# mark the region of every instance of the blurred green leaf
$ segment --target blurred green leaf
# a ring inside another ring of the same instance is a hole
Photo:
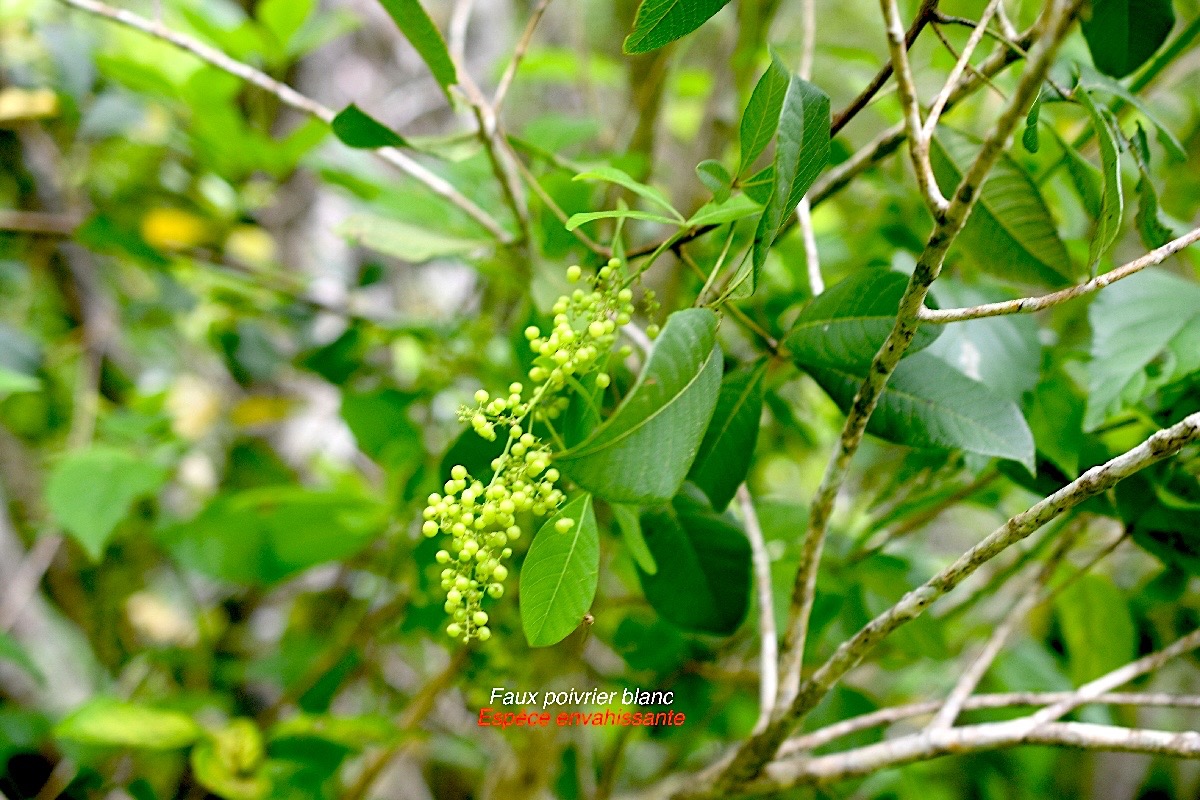
[[[1098,574],[1087,574],[1069,585],[1055,597],[1054,606],[1066,645],[1069,672],[1075,685],[1079,686],[1127,663],[1137,657],[1137,633],[1126,599],[1110,579]]]
[[[131,452],[105,446],[94,446],[88,449],[69,454],[54,467],[46,486],[46,502],[55,519],[84,549],[93,560],[99,559],[116,527],[129,513],[137,499],[151,495],[161,487],[167,478],[166,470]]]
[[[612,503],[611,507],[613,515],[620,529],[626,546],[629,550],[639,568],[643,571],[652,575],[657,572],[656,562],[645,541],[641,527],[639,512],[635,507]]]
[[[1088,92],[1084,90],[1075,94],[1088,112],[1099,141],[1104,181],[1097,227],[1092,236],[1089,248],[1088,269],[1095,276],[1099,262],[1113,246],[1119,236],[1124,210],[1124,198],[1121,184],[1120,151],[1114,129],[1116,123],[1107,112],[1098,108]]]
[[[202,736],[202,730],[192,718],[177,711],[159,709],[106,697],[100,697],[89,701],[63,719],[53,730],[56,738],[87,745],[154,750],[177,750],[190,746]]]
[[[378,0],[421,57],[449,99],[449,87],[458,83],[457,73],[443,37],[418,0]]]
[[[44,676],[19,642],[6,633],[0,631],[0,661],[5,661],[14,664],[31,677],[40,683],[44,683]]]
[[[360,149],[376,149],[386,147],[407,147],[408,143],[398,134],[361,110],[355,104],[351,104],[335,116],[331,123],[331,127],[336,137],[349,147]]]
[[[348,218],[339,226],[338,231],[341,235],[362,246],[413,264],[422,264],[439,258],[458,257],[484,252],[492,246],[489,242],[465,238],[428,227],[367,214],[357,214]]]

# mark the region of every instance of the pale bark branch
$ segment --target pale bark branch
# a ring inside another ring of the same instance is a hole
[[[928,730],[933,731],[952,727],[970,697],[1009,639],[1026,617],[1042,600],[1041,591],[1052,577],[1058,566],[1076,540],[1077,530],[1070,530],[1060,538],[1054,550],[1026,587],[1022,587],[1017,600],[976,656],[964,671],[948,695],[943,705],[928,725]]]
[[[58,0],[68,6],[134,29],[171,44],[192,54],[211,65],[256,86],[273,95],[286,105],[328,123],[337,115],[335,111],[260,71],[196,39],[168,28],[161,23],[95,0]],[[396,148],[386,147],[371,151],[380,159],[410,176],[464,212],[503,244],[511,243],[514,239],[492,216],[460,192],[447,181]]]
[[[499,81],[492,103],[495,114],[499,114],[516,73],[532,41],[533,35],[551,0],[540,0],[532,11],[531,16],[523,33],[517,44],[512,57],[505,69]]]
[[[1053,2],[1036,27],[1036,43],[1030,51],[1027,65],[1009,102],[959,184],[945,213],[938,219],[899,305],[896,324],[874,359],[867,376],[852,402],[839,442],[832,453],[823,478],[810,509],[810,517],[797,572],[781,662],[781,687],[778,708],[781,719],[789,715],[783,708],[792,705],[799,691],[800,675],[823,543],[835,500],[848,475],[851,462],[866,431],[866,427],[887,382],[912,341],[919,324],[918,314],[931,285],[938,276],[950,246],[965,224],[977,198],[978,189],[1034,99],[1081,0],[1073,0],[1065,5]]]
[[[820,784],[868,775],[880,770],[949,755],[959,755],[1029,744],[1057,746],[1091,750],[1142,753],[1192,759],[1200,757],[1200,733],[1189,731],[1179,733],[1076,722],[1052,722],[1030,727],[1025,718],[1006,722],[981,724],[934,731],[925,731],[831,755],[776,762],[767,767],[762,778],[745,786],[748,794],[763,794],[781,791],[797,785]]]
[[[927,140],[931,137],[955,87],[964,72],[970,66],[970,58],[986,32],[991,19],[1001,5],[1001,0],[991,0],[967,41],[942,89],[935,99],[925,121],[922,136]]]
[[[747,536],[751,546],[756,596],[759,614],[759,630],[761,642],[760,661],[760,716],[755,730],[761,730],[767,725],[774,708],[778,684],[778,645],[772,589],[770,560],[761,526],[749,490],[744,483],[737,489],[737,499]]]
[[[941,701],[934,700],[884,708],[831,724],[814,731],[787,740],[779,750],[780,759],[793,757],[823,746],[851,734],[935,713],[944,705]],[[1026,692],[979,694],[969,697],[963,705],[963,712],[1007,708],[1043,706],[1076,698],[1075,692],[1063,691],[1059,692]],[[1108,705],[1200,709],[1200,695],[1180,695],[1164,693],[1104,693],[1086,700],[1084,705]]]
[[[1187,445],[1200,439],[1200,415],[1198,411],[1166,429],[1160,430],[1136,447],[1087,471],[1077,479],[1009,520],[921,586],[907,593],[893,606],[876,617],[846,641],[804,682],[792,703],[760,734],[750,737],[733,755],[714,766],[711,774],[698,780],[704,788],[692,793],[700,796],[716,796],[752,780],[772,757],[794,726],[819,703],[844,675],[856,666],[884,639],[897,629],[921,615],[935,600],[951,591],[975,572],[978,568],[1059,516],[1090,498],[1106,491],[1125,478],[1180,451]],[[1099,694],[1119,684],[1105,684],[1083,688]],[[1196,642],[1200,645],[1200,632],[1196,632]]]
[[[935,218],[940,220],[947,211],[949,203],[940,190],[931,166],[929,148],[929,137],[926,133],[921,115],[921,106],[908,56],[905,34],[896,0],[880,0],[885,23],[889,51],[904,116],[904,123],[908,138],[910,156],[920,191]]]
[[[1048,294],[961,308],[941,309],[921,308],[918,318],[923,322],[942,324],[967,320],[1021,313],[1032,313],[1056,306],[1097,291],[1148,267],[1157,265],[1200,240],[1199,227],[1136,259],[1082,284]]]

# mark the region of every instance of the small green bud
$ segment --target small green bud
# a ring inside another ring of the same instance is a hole
[[[569,532],[575,526],[575,520],[568,518],[561,518],[555,522],[555,530],[559,533],[564,534]]]

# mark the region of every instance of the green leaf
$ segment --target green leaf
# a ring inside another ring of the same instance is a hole
[[[290,51],[290,44],[311,16],[317,5],[316,0],[262,0],[255,9],[255,15],[285,51]]]
[[[741,119],[739,130],[741,156],[738,177],[750,168],[766,148],[778,130],[782,108],[790,83],[789,73],[780,60],[773,55],[771,63],[756,84]]]
[[[408,142],[392,130],[364,112],[355,105],[351,104],[335,116],[331,123],[331,129],[338,139],[351,148],[362,149],[376,149],[386,147],[408,147]]]
[[[346,492],[320,491],[292,485],[267,487],[218,496],[191,521],[167,527],[158,534],[161,542],[181,564],[216,579],[246,584],[270,584],[317,564],[343,559],[358,552],[383,531],[384,509],[374,501]]]
[[[666,195],[657,189],[637,181],[623,171],[612,166],[604,166],[575,175],[574,180],[579,181],[601,181],[616,184],[640,196],[667,211],[680,222],[684,220],[683,216],[673,207]]]
[[[413,264],[419,264],[441,258],[466,256],[486,251],[491,245],[487,242],[444,233],[428,227],[366,214],[357,214],[349,217],[338,227],[337,232],[349,240],[362,246]]]
[[[418,0],[378,0],[416,50],[430,70],[438,83],[449,98],[449,87],[458,83],[456,70],[443,37]]]
[[[1022,138],[1023,145],[1028,152],[1037,153],[1039,149],[1039,134],[1038,127],[1040,112],[1044,98],[1044,91],[1040,91],[1031,106],[1026,118],[1026,122]]]
[[[236,759],[240,749],[226,737],[223,741],[219,739],[203,739],[190,753],[191,770],[198,784],[223,800],[264,800],[271,792],[271,779],[260,770],[247,770],[232,762]]]
[[[631,33],[625,39],[623,49],[626,54],[646,53],[657,49],[694,31],[726,5],[730,0],[643,0],[638,9]]]
[[[889,441],[913,447],[955,449],[1018,461],[1033,471],[1034,443],[1031,431],[1016,404],[994,393],[982,384],[969,378],[935,356],[927,353],[919,353],[901,361],[882,393],[867,428],[868,432]],[[845,413],[866,376],[869,365],[839,367],[810,365],[804,367]]]
[[[192,745],[202,734],[202,730],[190,716],[177,711],[159,709],[106,697],[94,698],[64,718],[53,730],[56,738],[87,745],[164,751],[181,749]]]
[[[642,571],[652,575],[657,573],[657,565],[643,535],[638,511],[635,507],[617,504],[611,504],[613,515],[621,531],[626,546],[629,550],[637,565]]]
[[[908,278],[903,274],[884,269],[862,269],[852,274],[813,299],[800,313],[783,343],[797,365],[868,365],[887,338],[894,326],[900,301],[908,285]],[[910,355],[927,347],[941,335],[940,326],[926,326],[919,328],[908,351]]]
[[[686,630],[725,635],[733,634],[745,617],[748,609],[751,578],[751,553],[749,543],[741,529],[723,517],[695,507],[685,501],[677,501],[673,506],[644,512],[640,521],[646,542],[658,566],[658,571],[653,575],[639,569],[639,578],[647,600],[663,618]]]
[[[1112,416],[1134,406],[1153,392],[1200,368],[1200,285],[1159,269],[1148,269],[1108,286],[1091,304],[1088,313],[1092,331],[1091,360],[1088,366],[1089,391],[1083,429],[1093,431]]]
[[[543,525],[534,539],[521,569],[520,580],[520,610],[523,630],[530,646],[543,647],[555,644],[568,636],[580,625],[594,598],[597,586],[599,566],[599,539],[591,494],[584,494],[566,505],[552,518]],[[565,534],[556,529],[557,521],[571,519],[574,524]]]
[[[1133,106],[1155,127],[1159,140],[1172,158],[1181,161],[1187,160],[1187,153],[1181,142],[1160,120],[1145,101],[1118,81],[1086,66],[1080,66],[1080,85],[1093,92],[1098,91],[1108,93]]]
[[[702,184],[712,192],[716,203],[722,203],[729,199],[733,178],[721,162],[709,159],[701,162],[695,167],[696,174]]]
[[[421,453],[420,435],[409,416],[409,407],[417,397],[391,388],[384,388],[366,393],[358,393],[348,389],[343,392],[341,407],[341,416],[346,423],[363,453],[378,461],[400,449]]]
[[[15,394],[34,392],[41,390],[41,382],[37,377],[19,372],[0,365],[0,399]]]
[[[1097,219],[1101,216],[1103,199],[1103,176],[1100,170],[1069,144],[1062,141],[1068,174],[1085,209],[1092,219]]]
[[[1094,0],[1091,7],[1091,16],[1080,23],[1095,66],[1102,72],[1117,78],[1124,77],[1137,69],[1149,59],[1167,39],[1175,21],[1171,0]]]
[[[830,159],[830,99],[821,89],[795,75],[791,75],[780,113],[773,165],[774,184],[757,229],[753,248],[751,290],[756,287],[758,273],[785,220],[793,211]]]
[[[1129,662],[1137,656],[1137,637],[1136,628],[1123,593],[1109,578],[1096,574],[1086,574],[1066,587],[1055,599],[1054,605],[1068,656],[1067,663],[1074,685],[1081,685]]]
[[[1165,244],[1175,236],[1174,232],[1162,222],[1159,213],[1159,199],[1149,171],[1148,144],[1144,130],[1139,122],[1133,140],[1134,145],[1131,149],[1139,172],[1139,177],[1136,189],[1138,196],[1138,209],[1135,215],[1135,225],[1144,244],[1151,249],[1155,249]]]
[[[719,225],[739,220],[751,216],[759,211],[761,206],[748,197],[740,194],[720,203],[715,202],[708,203],[698,209],[686,223],[687,227],[699,227],[711,225]]]
[[[1009,154],[1003,154],[981,189],[974,209],[957,241],[970,259],[982,269],[1007,281],[1035,285],[1064,286],[1074,282],[1075,276],[1067,251],[1057,232],[1053,219],[1037,186],[1021,166]],[[936,177],[943,191],[953,191],[978,150],[979,141],[972,136],[941,126],[932,143],[931,158]]]
[[[5,661],[14,664],[40,683],[44,683],[44,676],[22,646],[14,639],[6,633],[0,630],[0,661]]]
[[[166,481],[166,470],[130,452],[105,446],[96,446],[68,455],[55,466],[46,485],[46,502],[55,519],[84,549],[93,560],[99,559],[118,524],[128,515],[136,500],[153,494]]]
[[[768,362],[761,360],[727,374],[723,377],[713,417],[688,476],[689,480],[703,491],[716,511],[724,511],[748,473],[758,434],[763,405],[763,380]]]
[[[604,211],[580,213],[575,214],[570,217],[565,226],[566,230],[571,231],[586,223],[601,219],[615,218],[624,219],[633,219],[677,226],[681,225],[679,220],[653,213],[629,209],[614,209]]]
[[[1120,155],[1114,121],[1107,112],[1098,108],[1088,92],[1083,90],[1076,93],[1080,102],[1088,112],[1099,141],[1104,179],[1101,200],[1101,210],[1089,248],[1088,269],[1095,276],[1099,262],[1119,238],[1124,209],[1124,201],[1121,183]]]
[[[581,487],[609,501],[619,503],[650,504],[666,502],[679,490],[697,452],[717,401],[722,369],[720,350],[716,347],[717,316],[707,309],[688,309],[671,314],[662,330],[638,379],[616,410],[580,444],[555,457],[556,464]]]
[[[1020,405],[1025,394],[1037,385],[1042,361],[1042,349],[1035,320],[1031,315],[1021,314],[969,320],[945,325],[943,335],[927,350],[969,377],[982,383],[998,395]],[[964,307],[1010,299],[1007,295],[965,286],[950,279],[942,278],[933,285],[932,292],[942,307]]]

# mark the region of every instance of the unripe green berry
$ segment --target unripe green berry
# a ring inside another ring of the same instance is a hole
[[[526,338],[531,341],[540,337],[541,333],[540,329],[535,326],[530,326],[525,329],[524,333]]]
[[[460,625],[456,623],[451,623],[446,627],[446,632],[450,637],[455,638],[461,635],[462,629]]]
[[[485,626],[489,618],[487,613],[483,611],[477,611],[473,614],[472,619],[473,623],[477,626]]]
[[[461,602],[462,596],[460,591],[456,589],[451,589],[447,594],[447,602],[455,606],[456,606]]]
[[[503,596],[504,588],[500,583],[492,583],[487,590],[487,594],[494,599],[498,599]]]
[[[481,627],[476,631],[476,635],[481,642],[487,641],[491,636],[491,632],[489,628],[485,626],[486,627]]]
[[[575,521],[569,518],[562,518],[556,521],[555,526],[556,531],[563,534],[567,533],[574,527]]]
[[[508,575],[508,569],[502,565],[498,565],[493,569],[492,574],[493,578],[498,582],[504,581]]]
[[[568,268],[566,274],[567,280],[572,283],[577,282],[581,276],[581,268],[577,265],[573,265]]]
[[[555,482],[559,480],[560,474],[557,469],[552,468],[547,470],[545,474],[545,479],[551,482]]]
[[[605,334],[605,327],[602,321],[596,320],[589,324],[588,329],[588,333],[592,338],[597,339],[601,337]]]
[[[440,530],[438,523],[432,520],[426,520],[422,526],[422,532],[427,537],[434,537]]]
[[[454,465],[451,470],[451,475],[454,480],[462,480],[466,478],[468,473],[465,467],[461,465]]]
[[[656,338],[660,332],[660,327],[656,324],[652,324],[646,327],[646,336],[652,340]]]
[[[597,387],[602,389],[606,388],[610,385],[611,379],[607,373],[602,372],[596,375],[595,382]]]
[[[438,563],[443,564],[449,563],[450,559],[450,555],[448,551],[444,550],[439,550],[436,555],[435,558]]]

